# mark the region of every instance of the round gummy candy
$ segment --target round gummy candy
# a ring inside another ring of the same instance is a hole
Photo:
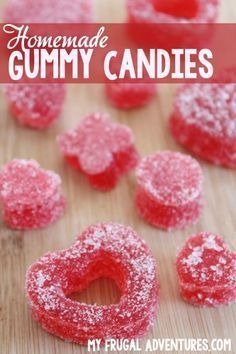
[[[153,3],[154,8],[157,12],[164,13],[170,16],[176,17],[177,18],[181,18],[190,19],[195,17],[198,11],[199,1],[197,0],[193,0],[186,2],[186,0],[152,0],[152,5]]]
[[[143,106],[147,104],[152,100],[156,93],[156,85],[152,84],[144,83],[133,84],[127,83],[112,83],[110,84],[106,84],[106,93],[108,98],[114,107],[121,109],[130,109],[139,107]]]
[[[174,48],[192,48],[193,44],[195,48],[203,48],[208,45],[214,34],[211,26],[198,26],[198,30],[191,24],[199,23],[204,24],[213,23],[216,21],[218,13],[218,0],[193,0],[189,1],[183,0],[127,0],[128,24],[127,29],[130,37],[137,43],[140,48],[145,47],[152,48],[156,47],[165,49],[170,51]],[[133,24],[140,24],[140,26],[133,26]],[[184,27],[179,25],[184,23]],[[157,28],[156,24],[160,24]]]
[[[188,84],[182,86],[176,95],[174,109],[170,122],[170,127],[172,134],[176,140],[190,151],[203,158],[215,164],[233,168],[236,168],[236,107],[235,103],[236,97],[236,85],[232,84],[195,84],[197,85]]]
[[[65,200],[60,191],[61,180],[59,176],[53,172],[43,170],[35,160],[20,160],[14,159],[3,167],[0,173],[0,200],[2,203],[5,223],[12,229],[33,229],[45,227],[60,218],[64,212],[65,208]]]
[[[231,252],[225,242],[220,236],[208,232],[204,232],[190,237],[186,244],[179,254],[176,261],[176,265],[179,281],[181,295],[185,301],[197,306],[207,306],[214,307],[230,303],[236,301],[236,253]]]
[[[112,122],[106,114],[96,113],[83,118],[75,129],[65,133],[58,137],[60,149],[66,160],[75,168],[84,173],[93,187],[104,191],[112,188],[117,184],[119,177],[136,166],[139,159],[139,155],[134,145],[132,131],[126,126]]]
[[[61,84],[9,84],[5,86],[5,93],[11,114],[20,124],[37,129],[44,129],[51,125],[61,113],[65,98],[65,86]]]
[[[140,215],[148,222],[154,226],[166,230],[181,229],[197,222],[201,213],[203,205],[203,190],[202,192],[203,177],[201,169],[198,163],[189,156],[174,152],[165,151],[157,153],[143,159],[137,169],[137,179],[136,202],[136,206]]]
[[[183,0],[127,0],[127,5],[129,20],[129,22],[134,23],[180,23],[208,23],[215,22],[218,12],[218,0],[193,0],[189,1]]]
[[[69,249],[47,254],[32,264],[27,273],[26,286],[28,300],[33,316],[42,326],[47,331],[65,340],[87,345],[88,340],[100,339],[103,344],[106,339],[119,339],[124,338],[128,339],[143,336],[153,324],[159,301],[159,286],[157,281],[156,266],[155,261],[147,246],[131,228],[112,223],[91,226],[83,232],[81,236]],[[89,286],[91,282],[102,277],[110,278],[115,281],[121,292],[120,302],[115,304],[100,306],[93,304],[80,303],[72,300],[67,296],[73,293],[81,291]]]
[[[78,23],[91,22],[93,19],[93,11],[92,0],[75,0],[71,1],[65,0],[40,0],[42,1],[34,0],[8,0],[4,10],[3,16],[4,22],[17,23]]]

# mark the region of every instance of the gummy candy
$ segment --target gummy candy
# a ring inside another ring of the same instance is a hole
[[[9,84],[5,86],[5,93],[11,114],[20,124],[37,129],[45,129],[53,123],[61,113],[65,97],[65,86],[61,84]]]
[[[137,169],[137,179],[136,202],[136,206],[141,217],[149,223],[159,228],[167,230],[182,229],[197,222],[201,213],[203,205],[203,193],[202,189],[203,177],[199,164],[189,156],[174,152],[167,151],[154,154],[143,159]]]
[[[69,249],[47,254],[32,264],[27,273],[26,286],[28,300],[33,316],[42,326],[48,332],[65,340],[87,345],[88,340],[101,339],[102,343],[109,338],[119,339],[124,338],[128,339],[143,336],[153,324],[159,301],[159,287],[157,278],[155,261],[146,244],[140,238],[134,230],[119,224],[107,223],[90,226],[84,231],[82,235]],[[81,291],[89,286],[91,282],[101,277],[112,278],[120,289],[122,295],[119,303],[102,306],[81,303],[74,301],[67,296],[73,293]]]
[[[4,10],[3,16],[4,22],[11,23],[82,23],[91,22],[93,19],[93,11],[92,0],[75,0],[71,1],[63,0],[41,0],[40,2],[37,0],[8,0]]]
[[[174,109],[170,122],[170,127],[172,134],[177,141],[191,152],[215,164],[231,168],[236,168],[236,107],[235,103],[236,95],[236,85],[232,84],[186,84],[181,87],[176,95]]]
[[[0,200],[2,203],[5,223],[12,229],[35,229],[45,227],[60,218],[64,212],[66,204],[65,199],[61,194],[60,189],[61,180],[59,176],[53,172],[43,170],[37,162],[33,160],[23,160],[15,159],[5,165],[0,172]]]
[[[117,183],[120,176],[135,167],[139,159],[139,155],[133,143],[133,135],[130,129],[123,125],[111,122],[109,118],[106,114],[96,113],[83,118],[76,128],[59,136],[58,140],[61,151],[68,163],[86,175],[90,183],[93,187],[104,191],[113,188]]]
[[[130,109],[140,107],[145,105],[149,103],[156,94],[156,85],[147,83],[129,84],[131,83],[111,83],[106,85],[106,90],[107,96],[114,107],[121,109]]]
[[[134,23],[210,23],[215,22],[218,12],[218,0],[193,0],[189,1],[181,0],[127,0],[127,6],[129,18],[129,22]]]
[[[181,295],[183,299],[193,305],[215,307],[236,301],[236,253],[231,252],[221,236],[216,235],[209,232],[204,232],[190,237],[186,244],[179,254],[176,261],[176,266],[179,279],[180,289]]]
[[[175,48],[192,48],[193,42],[195,48],[203,48],[208,45],[213,35],[213,29],[209,26],[199,26],[197,31],[193,24],[207,24],[216,22],[218,14],[218,0],[193,0],[189,1],[181,0],[127,0],[128,22],[127,30],[131,38],[138,44],[139,48],[147,47],[150,48],[156,47],[168,50]],[[131,26],[134,24],[140,24],[140,26]],[[183,23],[185,26],[178,25]],[[160,24],[157,29],[157,24]]]
[[[197,0],[192,0],[187,2],[184,0],[170,0],[172,1],[164,0],[153,0],[152,2],[155,9],[158,12],[164,13],[170,16],[181,18],[190,19],[195,17],[198,11],[198,6],[199,1]]]

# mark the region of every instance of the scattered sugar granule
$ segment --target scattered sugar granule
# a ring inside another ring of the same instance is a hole
[[[154,322],[159,302],[159,287],[156,270],[156,263],[149,249],[133,229],[119,224],[111,223],[104,223],[91,226],[87,228],[72,246],[65,250],[47,254],[30,266],[26,278],[26,287],[27,295],[33,316],[42,326],[45,330],[65,340],[87,345],[88,339],[100,338],[103,344],[107,338],[125,338],[130,339],[142,336],[147,333]],[[74,301],[66,296],[72,293],[80,291],[87,287],[94,280],[101,277],[107,277],[116,281],[121,293],[121,299],[119,303],[103,306],[85,304]],[[94,246],[99,240],[99,248]]]

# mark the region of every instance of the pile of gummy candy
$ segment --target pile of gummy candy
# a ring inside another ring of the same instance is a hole
[[[155,260],[147,245],[132,228],[114,223],[102,223],[88,227],[69,249],[46,254],[29,267],[26,278],[26,292],[32,315],[46,331],[63,339],[86,345],[89,339],[101,339],[103,343],[108,338],[133,338],[143,336],[154,323],[159,305],[159,286]],[[197,222],[202,213],[204,205],[203,174],[199,164],[192,156],[170,151],[158,152],[141,159],[131,130],[127,126],[112,122],[108,114],[96,112],[84,117],[74,129],[63,133],[57,137],[58,147],[66,162],[85,176],[91,186],[104,192],[113,189],[124,174],[136,169],[136,192],[134,204],[140,217],[153,226],[167,231],[185,228]],[[236,86],[232,84],[185,84],[178,89],[169,123],[170,132],[177,141],[192,153],[215,164],[236,169]],[[61,178],[53,172],[44,170],[36,161],[13,159],[0,170],[0,198],[5,222],[11,229],[30,230],[45,227],[62,217],[67,203],[61,191]],[[208,232],[203,232],[190,237],[176,258],[176,266],[181,294],[184,300],[196,306],[218,306],[236,301],[236,253],[231,251],[221,236]],[[46,129],[59,118],[65,98],[66,86],[61,84],[7,84],[4,90],[9,109],[12,115],[20,124],[36,129]],[[218,0],[196,0],[188,2],[184,0],[127,0],[128,21],[132,23],[210,23],[216,20],[218,9]],[[65,0],[9,0],[4,12],[4,22],[90,22],[94,20],[92,0],[75,0],[69,2]],[[155,85],[144,83],[134,84],[110,83],[105,86],[106,96],[117,109],[132,109],[148,104],[157,94]],[[84,304],[72,300],[66,295],[83,290],[94,280],[101,277],[114,278],[122,294],[119,303],[103,306]]]

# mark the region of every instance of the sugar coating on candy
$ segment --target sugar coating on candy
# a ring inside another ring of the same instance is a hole
[[[199,218],[203,204],[203,193],[202,191],[203,177],[201,169],[198,163],[189,156],[174,152],[167,151],[154,154],[143,159],[137,169],[137,179],[136,206],[140,215],[147,221],[153,225],[165,229],[170,230],[178,228],[184,228],[196,222]]]
[[[65,98],[65,86],[61,84],[9,84],[5,86],[5,94],[9,107],[9,109],[14,118],[21,124],[36,129],[44,129],[51,125],[61,113]]]
[[[170,128],[173,135],[176,140],[185,147],[194,153],[203,158],[218,165],[222,165],[227,167],[236,168],[236,85],[232,84],[188,84],[182,86],[177,93],[173,113],[170,122]]]
[[[218,0],[207,0],[209,1],[202,0],[190,1],[191,5],[186,5],[186,1],[180,0],[174,0],[170,1],[162,0],[127,0],[127,8],[130,22],[147,23],[208,23],[215,22],[218,12]]]
[[[106,93],[108,98],[112,104],[114,106],[120,109],[130,109],[140,107],[145,105],[149,103],[156,94],[156,85],[147,83],[129,84],[131,83],[112,83],[106,85]]]
[[[112,188],[116,185],[118,180],[121,175],[135,167],[139,159],[138,153],[134,145],[133,136],[132,132],[127,126],[111,122],[109,118],[106,114],[96,113],[83,118],[76,128],[59,136],[58,141],[61,151],[65,158],[71,165],[85,174],[93,187],[102,190],[107,190]]]
[[[0,200],[2,204],[4,219],[8,226],[14,229],[34,229],[47,226],[61,217],[64,212],[66,204],[65,199],[61,194],[60,190],[61,180],[58,175],[51,171],[43,170],[35,160],[24,160],[14,159],[3,167],[0,173]]]
[[[3,16],[4,22],[21,23],[81,23],[91,22],[93,19],[93,5],[92,0],[75,0],[71,1],[65,0],[41,0],[40,2],[37,0],[8,0],[4,10]]]
[[[32,264],[27,273],[26,280],[26,288],[28,300],[33,316],[42,326],[45,330],[63,339],[86,345],[89,339],[101,339],[102,343],[108,338],[124,338],[128,339],[143,336],[153,324],[159,301],[159,287],[157,278],[155,261],[144,241],[142,241],[135,231],[120,224],[106,223],[91,226],[84,231],[82,235],[69,249],[47,254]],[[121,292],[120,303],[102,306],[77,302],[70,299],[66,295],[86,289],[92,281],[102,277],[108,277],[115,281]]]
[[[161,12],[167,14],[171,16],[191,19],[191,18],[195,17],[196,14],[198,10],[198,0],[192,0],[187,2],[184,0],[173,0],[169,1],[163,0],[152,0],[153,5],[156,10],[156,11]]]
[[[231,251],[224,241],[221,236],[216,235],[209,232],[204,232],[190,237],[186,244],[179,254],[176,261],[176,266],[179,279],[180,289],[181,294],[184,299],[194,305],[201,306],[210,306],[214,307],[230,303],[236,301],[236,254]]]

